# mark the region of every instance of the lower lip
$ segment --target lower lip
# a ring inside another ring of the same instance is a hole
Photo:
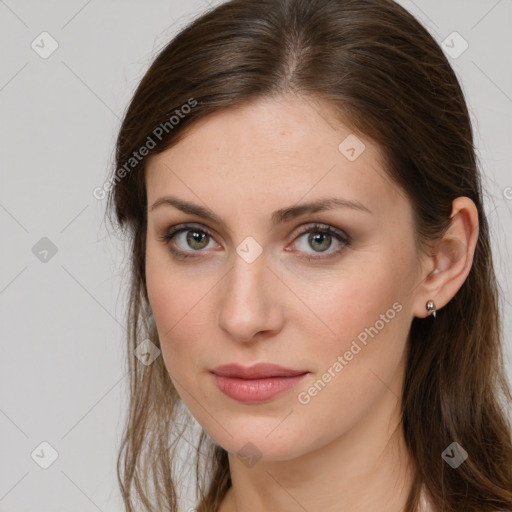
[[[299,383],[306,375],[307,373],[290,377],[273,377],[257,379],[245,379],[220,376],[214,374],[215,380],[218,387],[224,394],[233,399],[245,403],[260,403],[271,399],[289,390]]]

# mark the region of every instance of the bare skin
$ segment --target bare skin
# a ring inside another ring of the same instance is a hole
[[[453,202],[451,227],[431,254],[420,254],[416,246],[411,203],[384,171],[380,149],[364,136],[358,136],[366,148],[353,162],[340,152],[339,145],[353,131],[331,117],[329,105],[289,96],[218,112],[199,121],[178,144],[151,158],[147,166],[148,228],[146,251],[147,288],[161,344],[165,365],[186,407],[214,440],[228,451],[233,485],[222,503],[220,512],[304,511],[313,512],[402,511],[415,473],[404,443],[399,412],[406,360],[407,338],[413,317],[427,317],[426,300],[434,299],[439,310],[456,294],[470,271],[478,230],[477,210],[472,201],[462,196]],[[309,372],[297,386],[265,402],[250,405],[226,396],[216,385],[211,369],[233,361],[247,367],[263,361]],[[336,197],[362,205],[307,213],[275,225],[270,220],[274,211],[327,197]],[[157,200],[170,196],[211,209],[222,222],[182,211],[166,203],[152,209]],[[236,250],[250,235],[263,250],[250,264]],[[160,240],[174,226],[193,223],[166,243]],[[245,446],[256,447],[251,465],[236,454]],[[314,223],[332,227],[343,241],[315,227]],[[170,252],[170,248],[191,257],[182,260]],[[326,386],[313,388],[320,379]],[[366,345],[360,341],[367,332]]]

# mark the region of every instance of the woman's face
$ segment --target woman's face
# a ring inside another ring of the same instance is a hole
[[[226,450],[269,460],[288,460],[326,446],[345,434],[370,435],[389,427],[389,412],[399,401],[404,369],[406,342],[410,324],[424,298],[419,297],[420,258],[415,245],[411,204],[384,172],[380,150],[365,137],[356,137],[329,114],[329,106],[288,96],[278,100],[264,100],[218,112],[200,120],[185,138],[173,147],[151,158],[147,165],[148,223],[146,254],[147,291],[158,331],[164,363],[184,403],[210,436]],[[299,376],[278,376],[274,368],[259,379],[219,376],[214,373],[220,365],[236,364],[245,368],[268,362],[296,372]],[[186,204],[212,213],[212,218],[178,208]],[[175,228],[184,229],[168,240],[163,238]],[[324,200],[324,208],[301,208]]]

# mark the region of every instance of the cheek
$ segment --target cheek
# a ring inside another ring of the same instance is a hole
[[[163,357],[168,369],[173,370],[187,360],[187,365],[194,364],[198,359],[196,353],[199,349],[196,340],[204,339],[205,334],[212,331],[211,317],[205,312],[208,305],[208,294],[212,291],[218,279],[211,275],[199,276],[197,272],[190,270],[184,265],[181,269],[174,263],[170,261],[170,256],[158,248],[148,247],[146,261],[146,281],[149,301],[152,309],[158,332]]]
[[[315,370],[298,390],[294,398],[298,427],[299,431],[316,432],[315,437],[311,439],[311,449],[324,445],[343,433],[352,431],[355,426],[382,403],[394,403],[401,394],[400,384],[405,352],[408,327],[407,312],[397,300],[394,305],[389,303],[389,295],[378,297],[373,294],[364,307],[350,308],[340,312],[336,325],[338,337],[326,337],[308,351],[316,356],[311,359]]]
[[[395,317],[401,316],[395,311],[404,307],[404,271],[409,263],[399,261],[392,255],[382,254],[378,256],[369,254],[365,258],[361,257],[357,263],[335,277],[331,276],[316,280],[308,285],[309,291],[305,295],[309,298],[306,302],[327,328],[322,331],[333,341],[327,343],[326,350],[332,350],[333,345],[339,350],[348,350],[353,339],[376,324],[379,331],[389,331],[389,325],[396,323]],[[392,306],[398,302],[401,306]],[[319,349],[317,344],[315,350]]]
[[[171,265],[170,258],[166,253],[159,248],[155,248],[148,244],[146,255],[146,282],[149,300],[156,324],[164,359],[169,349],[168,340],[173,337],[191,308],[190,299],[187,295],[188,290],[178,272],[174,271]]]
[[[410,284],[406,275],[412,275],[409,270],[414,263],[414,255],[409,247],[403,247],[398,258],[393,250],[381,251],[378,258],[375,254],[359,258],[358,265],[333,280],[318,280],[308,303],[327,329],[318,322],[302,322],[303,337],[308,352],[315,355],[314,363],[315,373],[302,388],[311,397],[322,394],[323,398],[314,398],[318,405],[332,399],[348,409],[363,408],[375,398],[375,393],[382,391],[383,384],[391,381],[403,357],[411,321],[406,290]],[[316,383],[316,389],[310,388]],[[318,337],[319,332],[325,333]]]

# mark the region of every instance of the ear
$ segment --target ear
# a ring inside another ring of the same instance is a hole
[[[416,317],[423,318],[429,315],[425,305],[428,300],[433,300],[438,311],[452,299],[463,284],[469,274],[472,264],[479,231],[478,212],[476,206],[472,200],[464,196],[455,199],[452,203],[452,211],[450,215],[450,223],[444,235],[434,246],[433,251],[425,260],[422,273],[423,281],[417,289],[413,311]]]

